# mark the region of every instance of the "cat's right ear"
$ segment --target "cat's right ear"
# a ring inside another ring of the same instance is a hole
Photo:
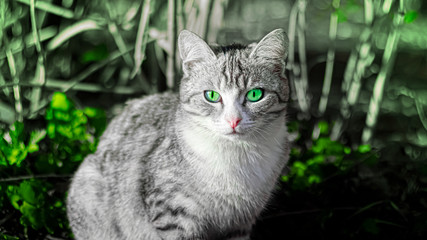
[[[183,69],[184,73],[188,73],[194,65],[200,62],[215,60],[216,56],[212,50],[204,40],[195,34],[187,30],[183,30],[179,35],[178,40],[178,46],[181,58],[183,62]]]

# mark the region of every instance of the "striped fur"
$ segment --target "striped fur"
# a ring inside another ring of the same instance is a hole
[[[271,195],[281,170],[287,162],[289,151],[286,126],[286,103],[289,93],[287,80],[283,76],[283,60],[286,54],[286,44],[284,32],[276,29],[256,45],[244,46],[210,47],[196,35],[187,31],[180,33],[179,44],[184,73],[179,94],[167,92],[146,97],[129,102],[121,114],[112,120],[100,141],[97,152],[86,158],[74,176],[67,199],[67,214],[76,239],[139,239],[143,240],[178,239],[249,239],[252,227]],[[245,100],[245,94],[252,88],[264,88],[264,97],[258,102],[253,103]],[[213,104],[203,99],[204,90],[215,90],[221,94],[222,102]],[[235,129],[239,134],[230,134],[230,127],[226,120],[229,116],[243,119]]]

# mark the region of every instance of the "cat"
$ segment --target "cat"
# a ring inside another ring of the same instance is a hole
[[[271,196],[278,178],[288,160],[289,146],[286,119],[289,88],[284,72],[288,41],[283,29],[276,29],[264,37],[259,43],[247,46],[236,44],[225,46],[210,47],[202,38],[184,29],[178,37],[178,46],[182,60],[183,74],[178,94],[169,92],[152,95],[128,102],[122,113],[113,119],[102,136],[96,152],[86,157],[73,177],[67,199],[67,213],[72,231],[76,239],[111,239],[166,240],[185,239],[250,239],[252,227]]]

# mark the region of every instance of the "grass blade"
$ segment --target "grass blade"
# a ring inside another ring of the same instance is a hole
[[[418,113],[419,118],[421,122],[425,129],[426,131],[427,129],[427,116],[424,111],[423,106],[420,99],[422,99],[422,97],[415,96],[413,99],[414,99],[416,108]],[[425,95],[424,97],[426,97]]]
[[[47,48],[50,52],[51,51],[62,45],[64,42],[76,35],[85,31],[96,30],[102,29],[101,28],[101,26],[96,22],[92,20],[88,19],[86,20],[82,20],[78,22],[73,24],[62,31],[48,43]]]
[[[176,63],[176,41],[177,37],[176,20],[176,7],[177,1],[175,0],[169,0],[168,3],[168,34],[167,34],[170,47],[170,51],[168,55],[167,62],[167,87],[172,90],[175,86],[176,68],[175,69]]]
[[[306,19],[305,12],[307,4],[307,0],[299,0],[298,7],[298,23],[297,27],[298,43],[298,51],[299,55],[301,76],[299,80],[301,89],[300,94],[303,94],[301,98],[302,102],[301,107],[303,112],[308,113],[310,108],[310,103],[308,97],[307,99],[308,93],[308,77],[307,66],[305,38]]]
[[[395,18],[393,23],[394,27],[389,34],[387,40],[382,60],[381,68],[374,85],[373,94],[371,97],[365,123],[366,124],[362,134],[362,143],[368,143],[372,140],[373,130],[376,124],[379,112],[384,90],[385,83],[389,76],[393,66],[396,55],[396,50],[400,35],[399,27],[403,22],[404,18],[404,14],[396,14]],[[403,0],[399,0],[399,6],[398,13],[404,13]]]
[[[35,0],[30,0],[30,15],[32,31],[33,41],[34,41],[37,52],[40,53],[41,51],[41,47],[39,35],[36,22],[35,11]]]
[[[289,78],[291,90],[291,97],[293,100],[297,100],[298,104],[300,103],[299,98],[297,97],[301,96],[297,93],[296,86],[296,76],[295,72],[296,68],[295,57],[295,48],[296,42],[295,44],[296,34],[296,21],[298,13],[297,9],[297,5],[298,4],[294,3],[290,11],[289,23],[288,32],[289,43],[288,50],[288,57],[286,69],[290,71]]]
[[[388,225],[395,227],[402,228],[404,229],[408,227],[403,226],[403,225],[392,222],[379,219],[375,219],[375,222],[378,223]]]
[[[21,121],[23,121],[23,110],[20,92],[19,79],[17,75],[16,66],[14,58],[12,53],[9,48],[6,53],[7,59],[8,60],[9,70],[14,84],[13,89],[15,104],[16,120]]]
[[[117,25],[113,22],[108,25],[108,29],[114,40],[120,52],[124,53],[123,56],[123,58],[127,65],[131,66],[133,65],[132,60],[129,54],[130,53],[125,50],[127,50],[126,43],[125,43],[123,38],[118,31]]]
[[[35,8],[39,9],[40,10],[45,11],[64,18],[70,19],[74,18],[74,14],[73,11],[70,10],[65,8],[54,5],[48,2],[41,1],[37,1],[35,4]],[[29,5],[31,5],[31,2],[33,2],[33,0],[16,0],[16,1]]]
[[[289,28],[289,46],[288,65],[287,69],[290,70],[289,78],[291,85],[292,98],[297,100],[298,105],[305,117],[308,116],[309,109],[308,92],[307,93],[308,82],[307,84],[308,79],[306,59],[305,46],[305,36],[304,32],[305,26],[305,16],[306,0],[299,0],[294,2],[290,13]],[[300,65],[295,62],[296,46],[297,45],[296,38],[298,35],[298,49],[300,61]]]
[[[38,58],[36,73],[35,74],[34,82],[40,85],[40,87],[34,87],[32,91],[31,96],[30,112],[34,112],[35,111],[39,108],[42,91],[41,86],[45,85],[46,74],[43,57],[40,54]],[[29,115],[30,118],[34,117],[34,115]]]
[[[145,0],[142,8],[140,20],[137,35],[135,44],[134,57],[134,68],[131,74],[131,78],[135,77],[135,76],[139,71],[142,63],[145,57],[145,50],[148,38],[148,28],[150,12],[150,6],[151,0]]]
[[[331,132],[331,140],[337,140],[341,135],[344,127],[351,116],[351,112],[358,99],[362,84],[361,80],[366,70],[372,63],[376,55],[372,53],[372,34],[373,36],[372,24],[375,17],[372,0],[364,0],[364,24],[365,26],[359,38],[359,42],[356,49],[353,49],[347,63],[342,84],[342,88],[343,96],[340,105],[340,118],[336,120]]]
[[[335,12],[331,14],[330,18],[329,35],[330,46],[327,53],[327,58],[325,74],[321,97],[318,110],[321,116],[323,115],[326,109],[331,86],[333,69],[334,65],[335,55],[335,43],[337,35],[338,19],[338,15],[335,13],[338,9],[340,4],[340,0],[334,0],[332,4],[335,10]]]
[[[6,1],[0,1],[0,27],[2,30],[0,32],[0,39],[3,39],[3,31],[5,28],[5,19],[7,8],[8,8],[7,3]],[[0,41],[0,48],[2,45],[2,41]]]
[[[374,202],[367,205],[366,206],[361,208],[348,218],[356,217],[355,216],[372,208],[385,202],[383,201],[376,201],[378,202]]]
[[[78,84],[74,84],[72,89],[76,91],[91,92],[105,92],[117,94],[129,95],[134,94],[143,93],[143,90],[139,88],[122,86],[116,86],[113,88],[106,88],[100,85],[101,84],[89,83],[76,83]],[[62,91],[66,91],[69,87],[69,82],[66,80],[48,79],[48,80],[45,85],[48,88],[59,89]]]
[[[10,45],[11,51],[14,54],[20,52],[26,48],[28,48],[34,46],[35,44],[34,38],[32,32],[31,34],[27,34],[24,38],[24,40],[25,44],[17,44],[16,41],[20,41],[16,39],[11,41]],[[50,26],[43,29],[38,30],[40,43],[52,38],[53,37],[58,34],[57,33],[57,28],[53,26]],[[1,51],[0,56],[0,60],[6,58],[6,53]]]
[[[45,81],[45,75],[44,56],[40,42],[40,38],[38,29],[37,28],[36,18],[35,13],[35,0],[30,0],[30,12],[32,31],[33,40],[35,44],[36,50],[38,52],[38,56],[37,67],[35,77],[35,82],[40,83],[38,84],[43,85]],[[32,90],[30,98],[31,102],[30,107],[30,112],[31,112],[36,109],[38,109],[40,99],[42,91],[41,87],[36,87],[32,89]],[[32,117],[34,116],[30,116],[30,118]]]

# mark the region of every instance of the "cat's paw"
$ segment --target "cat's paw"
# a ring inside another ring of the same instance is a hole
[[[229,238],[226,240],[250,240],[250,236],[248,235],[246,236],[241,236]]]

